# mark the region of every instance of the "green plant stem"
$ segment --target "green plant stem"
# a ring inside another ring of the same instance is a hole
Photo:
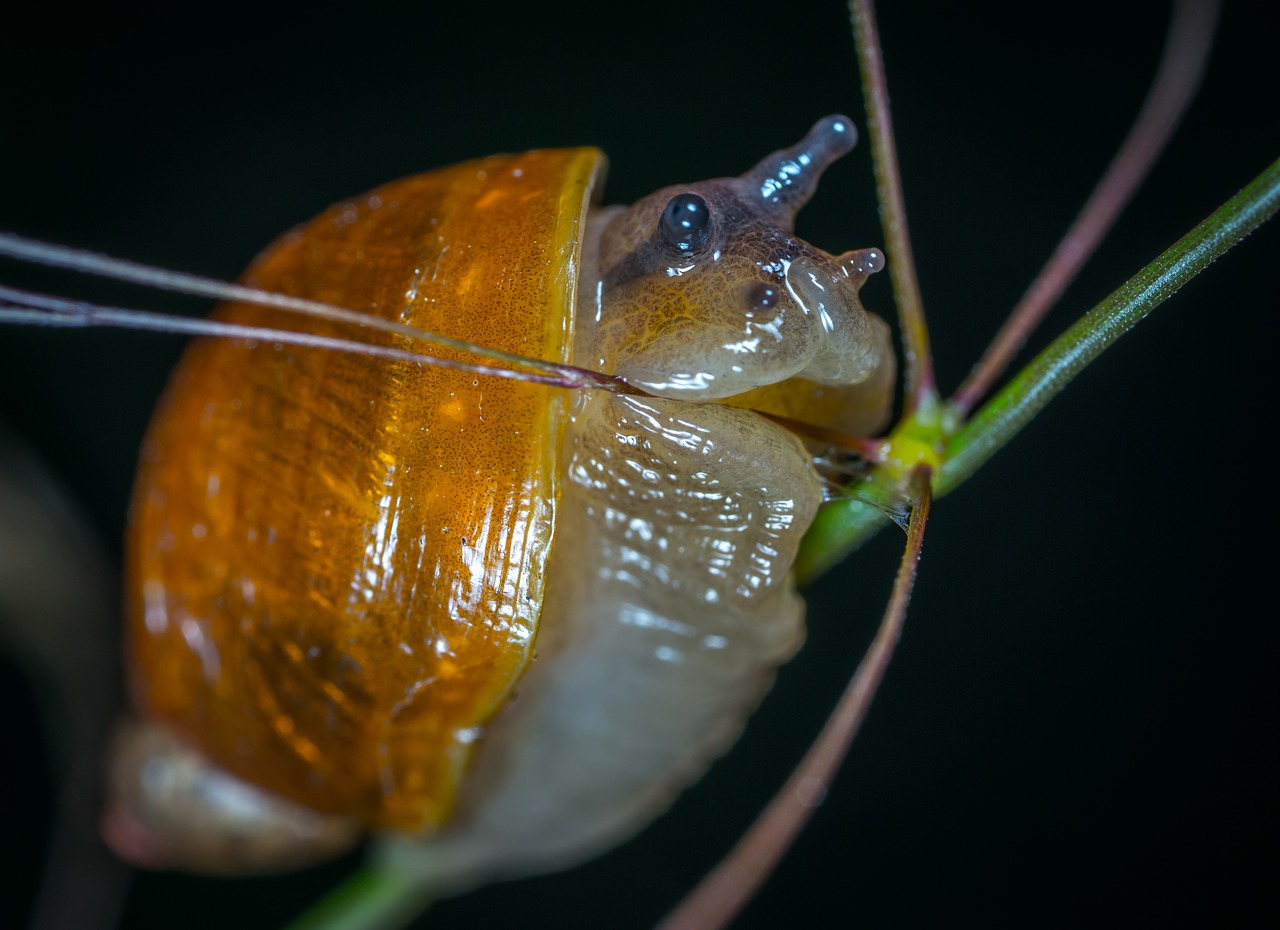
[[[396,871],[365,866],[354,873],[324,898],[289,925],[287,930],[397,930],[407,925],[427,909],[434,895],[422,883]]]
[[[1280,209],[1280,160],[1275,161],[1241,191],[1057,338],[969,421],[950,441],[935,491],[941,496],[960,484],[1018,432],[1086,366],[1160,304]]]
[[[957,487],[1043,409],[1081,370],[1180,287],[1280,210],[1280,164],[1278,160],[1265,169],[1256,179],[1067,330],[1004,387],[948,441],[934,493],[940,497]],[[804,584],[832,567],[890,521],[878,509],[861,501],[848,499],[823,508],[807,536],[796,565],[797,578]]]

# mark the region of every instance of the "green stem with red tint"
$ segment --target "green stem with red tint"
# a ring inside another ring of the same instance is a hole
[[[1040,412],[1076,375],[1133,326],[1280,209],[1280,164],[1278,160],[1262,172],[1256,179],[1067,330],[1004,387],[966,423],[960,423],[953,409],[923,405],[898,425],[885,442],[886,462],[874,468],[861,487],[853,488],[853,499],[831,503],[818,514],[795,565],[801,583],[815,578],[844,558],[890,520],[877,503],[899,496],[906,469],[929,453],[939,456],[934,492],[939,498],[957,487]]]

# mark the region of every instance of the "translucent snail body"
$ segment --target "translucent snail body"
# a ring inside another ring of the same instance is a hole
[[[856,292],[881,259],[872,249],[833,257],[793,237],[792,222],[824,167],[853,145],[850,122],[833,116],[741,177],[663,189],[627,208],[592,207],[604,161],[595,149],[551,150],[479,160],[395,183],[335,208],[274,244],[246,274],[252,286],[350,307],[497,348],[618,374],[645,394],[572,391],[310,349],[217,341],[195,344],[173,377],[145,442],[130,524],[130,682],[143,725],[122,737],[107,833],[120,851],[140,861],[218,872],[279,868],[324,855],[370,829],[395,834],[389,854],[447,885],[548,868],[582,858],[640,828],[726,748],[803,634],[802,605],[788,576],[796,548],[822,498],[821,483],[803,443],[754,411],[774,412],[857,433],[879,428],[887,417],[894,373],[886,326],[861,308]],[[220,311],[228,319],[264,322],[268,312],[235,304]]]

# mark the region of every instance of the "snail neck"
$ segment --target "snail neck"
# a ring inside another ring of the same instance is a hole
[[[574,317],[574,339],[572,363],[595,370],[605,371],[598,359],[593,359],[591,350],[603,319],[603,275],[601,267],[601,245],[604,233],[608,226],[626,211],[626,207],[617,205],[604,207],[593,205],[588,213],[580,244],[581,252]]]

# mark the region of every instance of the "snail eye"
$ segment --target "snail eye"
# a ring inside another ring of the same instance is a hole
[[[664,209],[659,224],[659,230],[662,237],[668,244],[683,252],[697,250],[704,246],[710,238],[712,228],[710,208],[703,198],[694,193],[685,193],[674,196]]]
[[[761,282],[756,282],[747,288],[746,300],[750,311],[768,311],[775,307],[779,300],[779,293],[777,287]]]

